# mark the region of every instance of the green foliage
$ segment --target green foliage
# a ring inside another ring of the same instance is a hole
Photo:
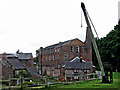
[[[34,83],[32,82],[25,81],[23,84],[24,85],[32,85]]]
[[[34,58],[34,62],[38,62],[38,56]]]
[[[114,28],[114,30],[110,31],[106,36],[106,37],[101,38],[97,40],[97,43],[99,50],[102,60],[103,64],[105,62],[107,62],[112,65],[113,70],[115,71],[117,69],[119,72],[120,70],[120,68],[118,66],[120,63],[120,54],[119,56],[120,50],[120,24],[116,25]],[[93,57],[94,61],[93,59],[94,62],[96,58],[94,54]],[[95,63],[96,65],[98,64],[96,63]]]
[[[28,71],[24,70],[21,70],[15,73],[15,77],[19,78],[21,76],[25,78],[30,76],[29,75]]]
[[[36,83],[43,81],[39,78],[32,78],[33,82],[37,82]]]

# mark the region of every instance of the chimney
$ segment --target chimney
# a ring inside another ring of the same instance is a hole
[[[7,54],[4,52],[2,55],[2,60],[7,60]]]
[[[86,54],[84,58],[86,61],[92,61],[92,46],[91,39],[88,27],[86,29],[86,37],[85,44],[86,50]],[[88,54],[88,55],[87,56],[87,54]]]
[[[82,57],[80,57],[80,61],[82,64]]]
[[[88,49],[92,49],[91,40],[90,35],[88,30],[88,26],[86,29],[86,36],[85,45],[87,48]]]

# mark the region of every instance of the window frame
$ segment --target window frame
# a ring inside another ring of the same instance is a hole
[[[80,51],[80,47],[78,46],[76,46],[76,53],[79,53]]]
[[[70,48],[70,52],[74,52],[74,47],[72,45]]]

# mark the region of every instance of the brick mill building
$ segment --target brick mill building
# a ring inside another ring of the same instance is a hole
[[[42,72],[42,75],[48,74],[46,75],[50,76],[62,76],[64,71],[62,69],[64,65],[65,65],[67,61],[71,61],[73,59],[77,57],[82,57],[82,59],[86,62],[90,62],[92,66],[92,50],[90,37],[88,33],[88,29],[86,32],[86,38],[85,42],[83,42],[77,38],[71,40],[63,41],[65,42],[60,42],[56,44],[51,45],[44,48],[41,48],[37,50],[37,55],[39,63],[39,69],[40,75]]]

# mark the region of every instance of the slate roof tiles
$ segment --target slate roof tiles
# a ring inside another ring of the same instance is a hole
[[[63,42],[59,42],[59,43],[48,46],[43,49],[49,49],[58,48],[63,46],[71,42],[71,41],[78,40],[80,39],[76,38],[75,39],[69,40]],[[82,40],[81,42],[83,43]]]
[[[77,57],[72,60],[67,62],[66,63],[64,66],[65,68],[70,69],[92,69],[93,66],[91,62],[86,62],[83,60],[82,59],[83,62],[81,64],[80,59],[81,58]]]
[[[31,60],[30,59],[32,55],[32,53],[19,53],[21,54],[17,54],[18,58],[18,60],[23,60],[23,59],[27,60]]]
[[[20,61],[16,60],[6,60],[16,69],[25,69],[25,68]]]

